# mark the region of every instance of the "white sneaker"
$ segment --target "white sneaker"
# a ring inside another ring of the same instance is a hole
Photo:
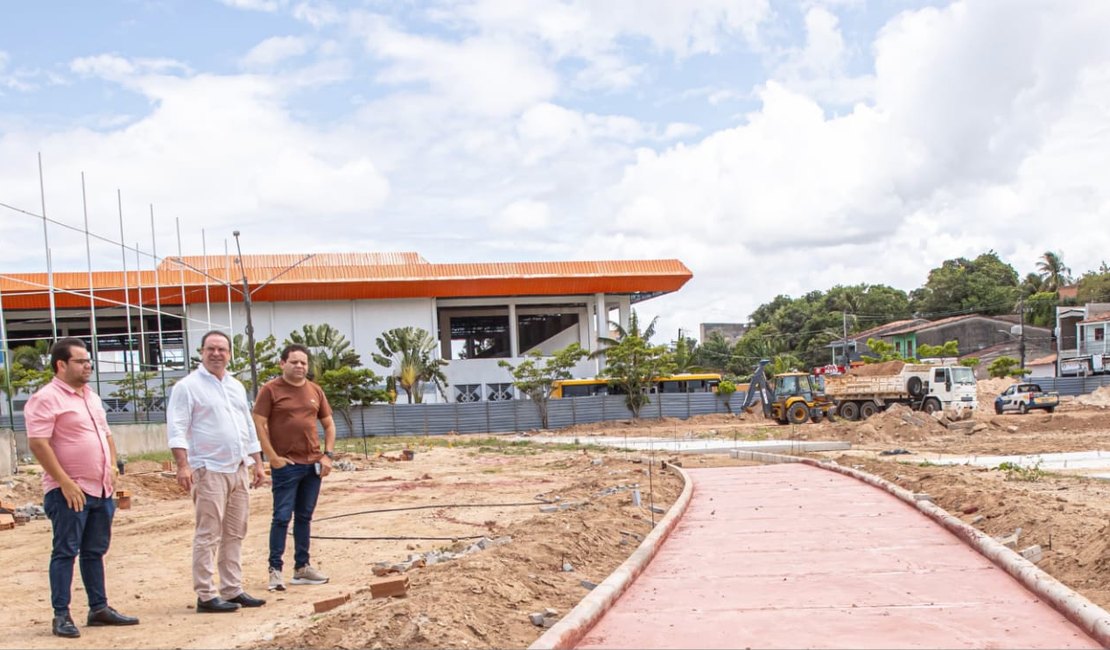
[[[285,591],[285,588],[281,570],[271,567],[269,570],[269,582],[268,591]]]
[[[310,565],[307,565],[298,569],[295,569],[291,583],[295,585],[318,585],[327,583],[330,579]]]

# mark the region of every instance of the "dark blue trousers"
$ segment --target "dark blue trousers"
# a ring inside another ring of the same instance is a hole
[[[281,570],[290,520],[293,519],[294,553],[294,568],[298,569],[310,563],[309,552],[311,521],[321,486],[321,478],[316,472],[314,464],[290,464],[278,469],[271,469],[273,504],[273,516],[271,525],[269,546],[270,550],[269,567]]]
[[[75,558],[79,558],[80,571],[87,595],[90,612],[107,606],[103,557],[110,545],[112,521],[116,507],[112,497],[102,498],[85,494],[86,503],[83,511],[77,512],[70,509],[60,487],[47,492],[44,498],[44,510],[52,522],[53,532],[53,547],[49,567],[52,606],[55,615],[64,615],[69,613],[74,564]]]

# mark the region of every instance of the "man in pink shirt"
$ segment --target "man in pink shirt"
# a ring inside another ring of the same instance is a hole
[[[63,338],[51,348],[51,364],[55,374],[51,382],[35,393],[25,405],[24,413],[30,449],[43,467],[44,508],[53,526],[53,547],[49,568],[53,615],[52,630],[54,635],[72,638],[81,636],[69,612],[74,561],[79,555],[81,573],[89,604],[88,625],[136,625],[140,620],[120,614],[107,603],[103,557],[109,547],[115,505],[112,497],[118,473],[116,451],[101,400],[87,385],[92,371],[88,350],[79,338]]]

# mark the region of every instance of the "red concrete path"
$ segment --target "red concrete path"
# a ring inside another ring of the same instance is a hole
[[[587,648],[1097,648],[1101,646],[991,562],[936,523],[896,497],[844,475],[801,464],[686,470],[694,483],[694,494],[686,513],[645,570],[576,647]]]

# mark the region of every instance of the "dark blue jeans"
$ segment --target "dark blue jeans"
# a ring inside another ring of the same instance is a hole
[[[290,464],[278,469],[271,469],[273,501],[273,516],[271,525],[269,567],[282,570],[289,522],[293,518],[294,554],[294,568],[298,569],[310,563],[309,552],[311,521],[321,487],[321,477],[316,473],[314,464]]]
[[[47,492],[44,498],[44,510],[52,522],[53,532],[53,547],[49,567],[52,606],[55,616],[69,614],[74,563],[75,558],[79,557],[80,571],[87,595],[90,612],[107,606],[103,557],[110,545],[111,527],[116,505],[111,497],[103,498],[85,495],[86,502],[83,511],[77,512],[70,509],[60,487]]]

